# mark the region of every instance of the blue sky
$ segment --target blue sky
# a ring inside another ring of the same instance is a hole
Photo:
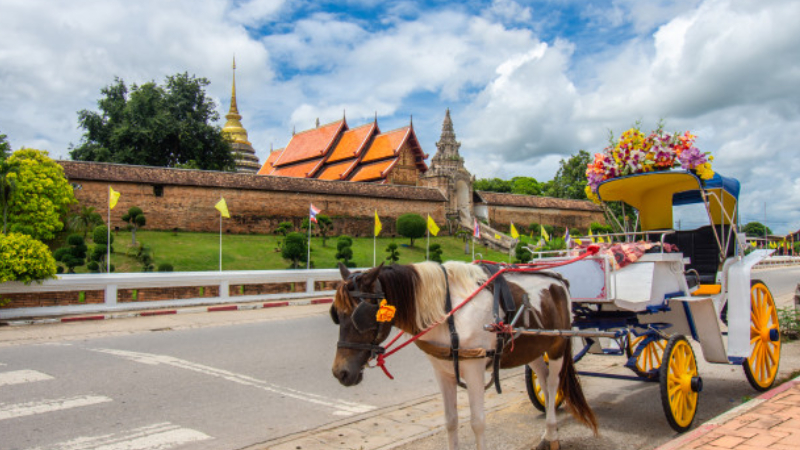
[[[742,181],[741,211],[743,221],[764,220],[777,233],[800,229],[800,163],[796,136],[800,135],[800,2],[752,0],[465,1],[400,1],[178,0],[174,1],[76,0],[61,2],[38,0],[0,0],[0,133],[7,134],[14,149],[24,146],[47,149],[57,158],[67,158],[69,146],[80,142],[76,111],[95,108],[101,89],[119,76],[129,83],[140,83],[184,71],[210,79],[208,90],[223,117],[230,102],[231,58],[236,53],[238,105],[251,140],[263,163],[271,145],[278,149],[288,142],[293,128],[301,130],[339,119],[345,111],[352,127],[371,121],[375,114],[383,131],[406,125],[412,116],[423,150],[433,155],[445,109],[450,108],[467,168],[479,177],[533,176],[542,181],[553,177],[559,161],[582,149],[595,153],[604,147],[610,130],[618,135],[639,120],[647,131],[663,118],[669,130],[695,132],[700,149],[715,154],[715,168]]]

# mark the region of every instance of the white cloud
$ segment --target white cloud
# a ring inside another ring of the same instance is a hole
[[[544,41],[537,37],[535,20],[557,20],[560,16],[547,1],[530,8],[510,0],[495,0],[471,15],[463,5],[440,5],[434,9],[413,1],[395,2],[373,19],[347,17],[346,10],[299,14],[306,5],[275,0],[241,2],[123,0],[54,2],[0,0],[0,132],[8,135],[14,149],[24,145],[48,149],[58,157],[66,157],[68,143],[79,143],[76,110],[94,108],[102,87],[111,83],[115,75],[137,84],[184,71],[211,79],[208,91],[226,113],[229,99],[231,54],[236,53],[238,101],[244,124],[262,162],[272,142],[276,148],[288,143],[293,124],[298,131],[312,126],[318,116],[323,123],[339,119],[345,109],[351,125],[363,124],[377,112],[382,130],[405,125],[411,113],[424,150],[434,154],[445,106],[450,106],[467,165],[478,177],[529,175],[545,181],[553,176],[559,161],[581,149],[596,151],[603,149],[609,129],[618,134],[640,118],[647,129],[664,117],[669,129],[692,129],[698,136],[698,146],[717,155],[714,167],[743,181],[742,217],[758,217],[765,201],[774,204],[774,231],[800,228],[800,186],[795,135],[800,135],[800,35],[800,3],[783,1],[685,0],[650,2],[615,0],[603,7],[588,7],[577,1],[590,30],[611,30],[612,43],[588,42],[568,35]],[[289,10],[303,18],[290,23],[280,22]],[[356,7],[381,11],[369,0]]]

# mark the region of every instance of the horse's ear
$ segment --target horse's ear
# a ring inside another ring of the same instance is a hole
[[[369,286],[373,285],[379,274],[383,266],[383,261],[380,265],[371,269],[363,275],[363,282],[365,286]]]
[[[351,273],[350,272],[348,268],[341,262],[339,262],[338,265],[340,272],[341,275],[343,280],[347,280]]]

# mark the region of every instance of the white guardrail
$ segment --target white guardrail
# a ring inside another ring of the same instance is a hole
[[[83,291],[105,291],[105,303],[0,309],[0,319],[8,319],[34,316],[39,317],[72,314],[94,313],[141,309],[149,309],[269,300],[305,298],[335,294],[332,290],[315,291],[316,282],[335,281],[341,280],[339,269],[313,269],[307,270],[233,271],[213,272],[176,272],[97,274],[64,274],[55,279],[29,285],[16,282],[0,283],[0,298],[4,294],[30,294],[48,292]],[[220,296],[165,300],[117,303],[117,294],[119,289],[138,289],[193,286],[219,286]],[[229,296],[229,287],[233,285],[287,283],[302,282],[306,283],[306,292],[298,292]]]

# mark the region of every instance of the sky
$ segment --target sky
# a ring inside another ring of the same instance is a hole
[[[230,103],[232,57],[236,57],[237,100],[242,122],[262,164],[272,148],[284,147],[293,133],[343,117],[354,127],[377,118],[384,132],[412,123],[425,153],[434,156],[446,108],[450,110],[467,169],[478,178],[528,176],[544,181],[554,178],[560,162],[582,149],[595,154],[607,145],[610,132],[616,136],[638,123],[646,133],[662,121],[667,131],[692,131],[697,147],[714,155],[714,170],[741,180],[741,222],[761,221],[779,235],[800,229],[800,1],[779,0],[495,0],[491,1],[265,0],[95,0],[0,0],[0,134],[6,134],[13,148],[29,147],[48,150],[54,158],[69,159],[69,148],[82,142],[76,113],[83,109],[96,110],[101,89],[120,77],[128,84],[163,81],[169,75],[186,72],[210,80],[207,91],[217,104],[222,125]]]

